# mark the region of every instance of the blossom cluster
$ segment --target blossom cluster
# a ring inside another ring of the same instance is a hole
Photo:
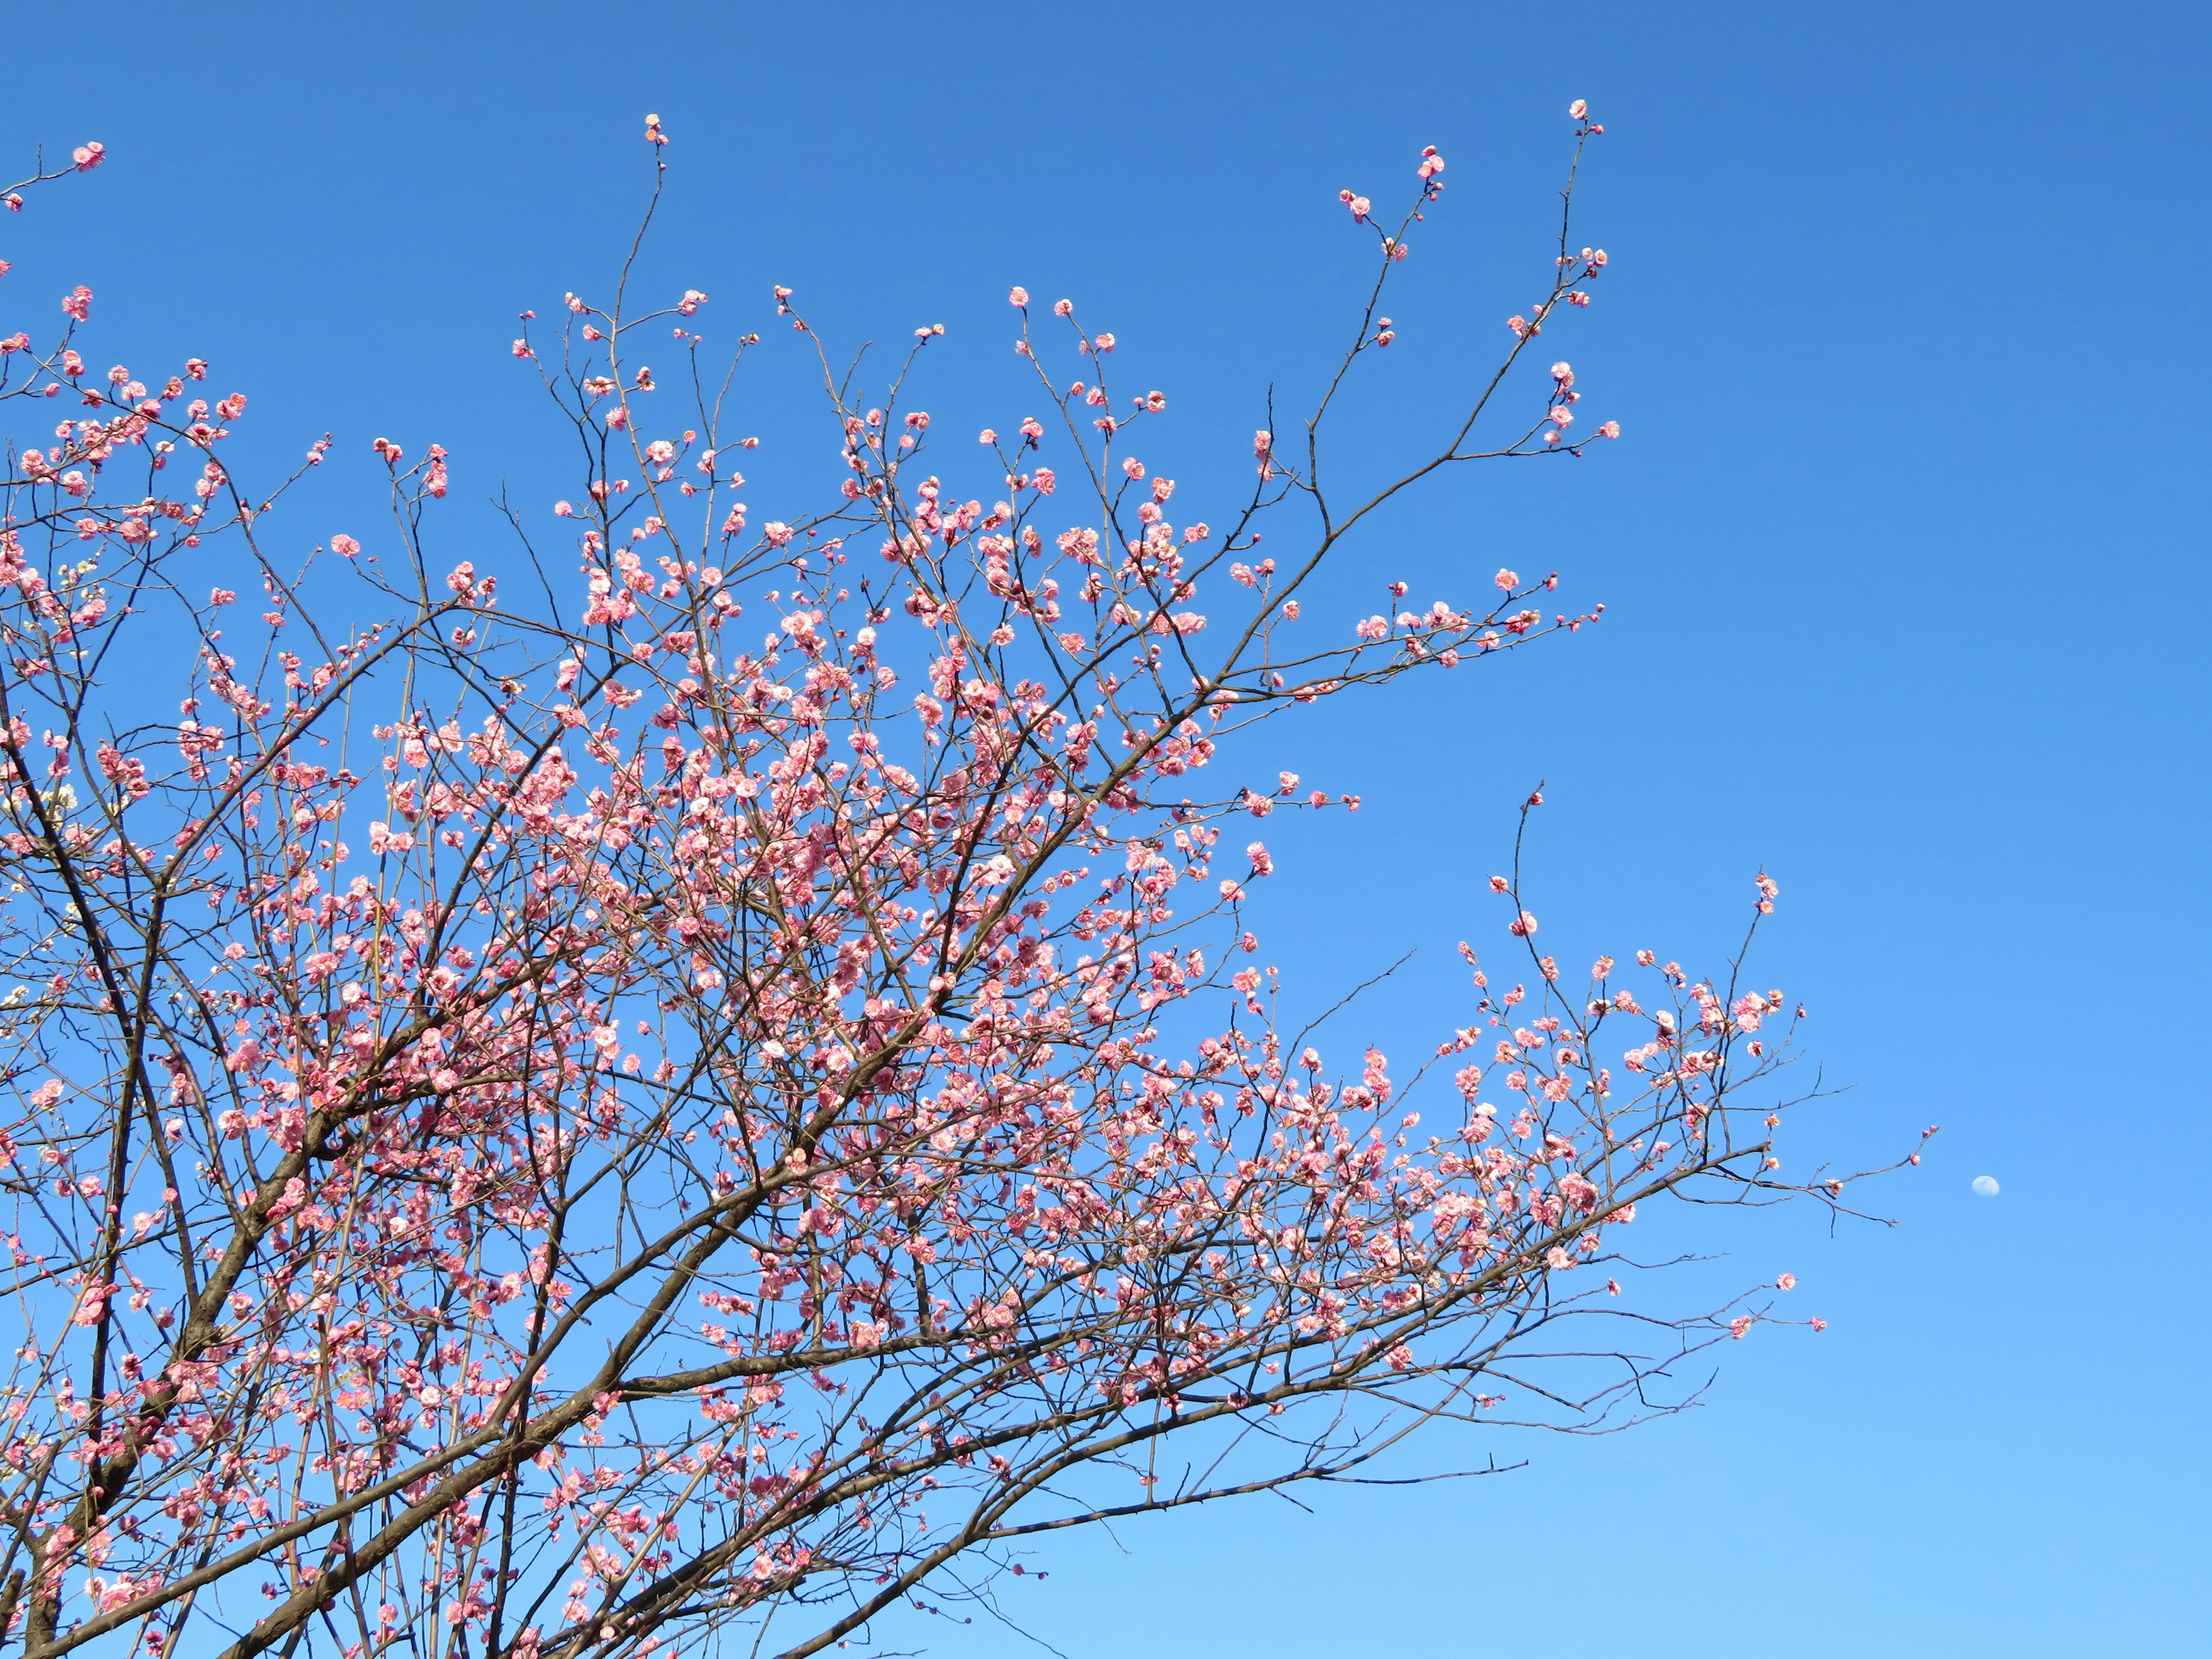
[[[439,554],[457,454],[377,439],[397,529],[327,533],[304,572],[266,520],[329,443],[274,490],[247,492],[225,458],[247,398],[203,397],[209,363],[93,373],[78,343],[94,295],[73,290],[58,342],[0,341],[0,401],[69,409],[0,474],[0,943],[9,972],[0,1173],[22,1342],[0,1385],[0,1534],[17,1568],[0,1615],[41,1656],[105,1640],[164,1658],[220,1615],[249,1653],[347,1624],[346,1657],[461,1638],[487,1656],[637,1652],[799,1602],[835,1641],[969,1553],[991,1565],[1036,1529],[1346,1470],[1403,1416],[1495,1415],[1534,1329],[1611,1304],[1638,1207],[1693,1182],[1780,1194],[1770,1091],[1747,1129],[1740,1106],[1787,1058],[1791,1004],[1638,952],[1636,984],[1603,957],[1572,994],[1508,877],[1510,989],[1478,963],[1467,1024],[1410,1069],[1368,1048],[1340,1070],[1277,1022],[1279,987],[1247,908],[1278,858],[1252,827],[1277,811],[1351,809],[1358,798],[1241,770],[1249,728],[1325,698],[1503,655],[1595,619],[1544,611],[1556,575],[1384,607],[1335,631],[1304,617],[1316,573],[1364,514],[1329,513],[1315,459],[1326,399],[1296,446],[1258,432],[1250,485],[1205,515],[1138,453],[1169,399],[1109,389],[1128,343],[1012,289],[1036,410],[982,434],[988,481],[969,495],[907,390],[933,324],[872,399],[826,375],[844,477],[831,500],[756,519],[755,452],[702,373],[703,290],[635,315],[566,295],[556,343],[526,313],[512,349],[593,459],[547,517],[572,532],[575,572],[536,604],[525,561]],[[1575,374],[1559,362],[1519,434],[1484,449],[1464,430],[1385,495],[1455,459],[1574,452]],[[164,605],[184,684],[172,710],[112,665]],[[1444,168],[1427,149],[1407,218],[1380,242],[1378,296]],[[1652,1370],[1628,1372],[1538,1418],[1601,1421]],[[1170,1434],[1212,1446],[1214,1474],[1166,1481],[1152,1449]],[[1669,1326],[1681,1346],[1746,1331],[1765,1306],[1734,1305]],[[1324,526],[1296,558],[1259,549],[1303,507]],[[1346,365],[1395,335],[1372,302]],[[684,372],[657,374],[638,355],[672,333]],[[1596,253],[1560,262],[1565,295],[1604,264]],[[775,310],[825,354],[788,289]],[[670,136],[648,117],[657,191]]]

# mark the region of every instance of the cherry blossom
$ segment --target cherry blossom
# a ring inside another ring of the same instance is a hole
[[[1463,1023],[1409,1063],[1363,1045],[1357,1004],[1312,1045],[1289,1023],[1259,896],[1306,873],[1234,835],[1277,811],[1357,811],[1361,797],[1281,765],[1251,734],[1328,698],[1412,695],[1431,672],[1564,643],[1600,617],[1546,611],[1559,577],[1417,598],[1373,572],[1371,514],[1461,462],[1583,453],[1566,365],[1518,356],[1606,264],[1562,234],[1548,292],[1495,372],[1471,377],[1463,419],[1377,490],[1340,501],[1322,481],[1336,389],[1393,327],[1378,306],[1445,164],[1422,150],[1395,219],[1353,203],[1373,278],[1334,380],[1303,422],[1272,418],[1251,440],[1255,476],[1206,501],[1130,452],[1169,403],[1109,375],[1146,343],[1023,313],[1019,422],[1006,405],[973,447],[933,454],[927,367],[963,346],[927,325],[865,394],[780,285],[772,345],[746,332],[710,365],[689,319],[708,301],[684,288],[660,304],[597,306],[575,295],[486,360],[529,377],[552,408],[568,494],[514,520],[534,538],[495,548],[462,515],[498,458],[453,454],[428,431],[349,454],[318,440],[292,477],[249,486],[232,469],[247,398],[185,399],[210,369],[84,372],[92,295],[79,288],[57,335],[9,334],[0,382],[33,423],[7,453],[0,527],[0,1178],[21,1345],[0,1388],[0,1620],[32,1655],[819,1652],[901,1601],[1027,1573],[1041,1535],[1069,1526],[1350,1474],[1402,1431],[1437,1418],[1583,1430],[1664,1409],[1682,1356],[1771,1319],[1790,1274],[1717,1307],[1671,1312],[1628,1240],[1640,1211],[1676,1194],[1838,1204],[1854,1176],[1779,1173],[1785,1070],[1803,1012],[1736,961],[1703,978],[1645,950],[1582,981],[1535,945],[1518,842],[1500,876],[1504,956],[1468,963]],[[754,349],[795,351],[822,374],[838,471],[829,489],[726,412]],[[371,557],[352,534],[314,546],[270,515],[325,459],[374,475],[395,510]],[[1316,573],[1373,580],[1384,604],[1334,611]],[[1744,897],[1755,929],[1778,893],[1763,872]],[[670,139],[647,116],[653,206]]]

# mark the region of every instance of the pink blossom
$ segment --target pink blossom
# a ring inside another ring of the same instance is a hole
[[[177,1658],[188,1596],[234,1602],[294,1537],[252,1640],[296,1646],[328,1606],[334,1645],[362,1654],[487,1641],[498,1599],[550,1622],[501,1632],[510,1659],[596,1645],[665,1656],[721,1638],[827,1650],[837,1611],[914,1571],[925,1506],[964,1515],[1085,1465],[1106,1509],[1134,1439],[1238,1440],[1237,1482],[1295,1480],[1348,1425],[1329,1402],[1381,1390],[1497,1407],[1481,1377],[1555,1350],[1542,1311],[1593,1298],[1634,1211],[1717,1157],[1748,1176],[1780,1110],[1759,1088],[1787,1044],[1783,995],[1641,955],[1651,1015],[1600,955],[1583,987],[1531,948],[1528,985],[1494,987],[1468,949],[1469,999],[1398,1079],[1378,1048],[1334,1074],[1298,1030],[1343,988],[1277,973],[1238,913],[1255,883],[1297,873],[1225,818],[1360,805],[1294,770],[1298,721],[1324,699],[1375,725],[1438,723],[1419,673],[1492,650],[1565,648],[1582,617],[1429,604],[1351,549],[1266,541],[1312,501],[1255,433],[1260,483],[1160,475],[1123,451],[1103,387],[1040,381],[1069,424],[1062,502],[1036,418],[919,465],[930,416],[825,399],[836,446],[747,486],[713,390],[681,436],[644,437],[653,376],[615,349],[672,307],[569,296],[545,459],[570,467],[567,540],[507,591],[428,514],[453,458],[374,444],[416,563],[388,585],[289,576],[286,479],[223,447],[246,402],[94,371],[66,343],[7,362],[33,393],[80,381],[84,410],[13,439],[22,510],[0,533],[0,625],[26,692],[8,732],[20,772],[11,868],[43,922],[15,945],[20,1109],[0,1138],[20,1197],[3,1237],[40,1338],[20,1354],[9,1443],[47,1552],[21,1590],[26,1624]],[[1539,701],[1502,748],[1449,727],[1421,761],[1528,794],[1531,755],[1575,744]],[[329,1508],[375,1491],[380,1566],[355,1585]],[[125,938],[190,1005],[152,1022],[103,950]],[[1387,605],[1292,641],[1302,599],[1373,580]],[[1565,362],[1547,384],[1500,386],[1557,437],[1577,396]],[[505,1586],[495,1564],[567,1555],[575,1571]],[[1519,875],[1488,878],[1532,947]],[[1436,210],[1443,158],[1428,147],[1415,214]],[[1376,927],[1436,908],[1403,883]],[[1561,1393],[1543,1410],[1566,1428],[1602,1422]],[[1518,332],[1602,263],[1590,249]],[[1433,1062],[1452,1085],[1415,1102],[1402,1091]],[[738,488],[776,492],[753,538]],[[1393,334],[1376,317],[1325,375]],[[58,1599],[64,1582],[90,1591],[95,1631]],[[1631,1390],[1660,1363],[1611,1354]]]

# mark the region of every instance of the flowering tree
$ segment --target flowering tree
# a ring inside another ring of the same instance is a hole
[[[811,1654],[917,1597],[990,1591],[1039,1534],[1351,1473],[1431,1420],[1502,1416],[1583,1428],[1666,1408],[1665,1366],[1766,1315],[1742,1300],[1688,1319],[1627,1312],[1618,1231],[1660,1196],[1837,1198],[1841,1180],[1784,1185],[1771,1152],[1793,1017],[1784,995],[1638,957],[1635,986],[1601,957],[1584,985],[1540,952],[1516,878],[1498,877],[1523,989],[1476,973],[1467,1025],[1437,1045],[1426,1120],[1379,1052],[1342,1077],[1273,1018],[1274,983],[1239,908],[1272,866],[1258,821],[1354,803],[1235,773],[1235,742],[1256,721],[1418,672],[1466,668],[1585,623],[1539,608],[1555,580],[1498,573],[1496,599],[1302,622],[1301,592],[1381,502],[1465,461],[1580,454],[1575,374],[1561,362],[1495,438],[1509,374],[1606,265],[1562,233],[1548,287],[1447,440],[1357,501],[1323,487],[1323,442],[1337,391],[1394,333],[1380,302],[1445,166],[1432,149],[1396,222],[1343,193],[1377,261],[1350,349],[1296,437],[1261,430],[1249,492],[1195,522],[1133,448],[1166,399],[1112,395],[1114,338],[1012,290],[1041,418],[984,438],[993,506],[925,471],[932,422],[908,395],[927,329],[874,408],[821,359],[847,477],[821,510],[750,523],[728,375],[708,372],[693,290],[669,307],[569,298],[556,335],[514,343],[586,457],[568,520],[579,575],[556,582],[534,555],[434,556],[449,456],[378,440],[396,516],[382,542],[338,533],[305,563],[264,521],[280,489],[249,492],[223,457],[247,399],[198,397],[210,369],[94,372],[81,347],[93,295],[76,288],[58,342],[0,339],[0,395],[53,428],[8,453],[0,561],[0,751],[5,765],[5,1236],[19,1337],[0,1390],[0,1626],[34,1659],[81,1650],[549,1656],[695,1650],[735,1626],[765,1651]],[[1294,559],[1258,556],[1263,517],[1301,536]],[[684,371],[655,378],[643,344],[673,334]],[[1575,156],[1601,131],[1576,104]],[[775,308],[816,349],[790,291]]]

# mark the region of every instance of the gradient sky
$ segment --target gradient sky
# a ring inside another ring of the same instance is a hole
[[[451,546],[489,533],[479,499],[504,479],[531,514],[573,485],[506,347],[516,310],[605,288],[640,200],[644,111],[672,132],[672,188],[645,263],[651,282],[708,289],[709,340],[769,324],[769,284],[792,284],[824,332],[851,342],[944,321],[924,399],[958,429],[1024,415],[1004,290],[1069,293],[1174,404],[1159,442],[1188,495],[1242,477],[1269,383],[1294,407],[1346,322],[1360,262],[1337,189],[1398,199],[1420,144],[1443,148],[1450,188],[1391,302],[1400,340],[1356,406],[1345,470],[1371,472],[1431,429],[1543,281],[1573,96],[1607,125],[1587,172],[1579,235],[1614,255],[1594,307],[1557,329],[1589,401],[1627,435],[1583,462],[1467,473],[1384,519],[1340,593],[1365,611],[1384,579],[1471,599],[1497,566],[1562,572],[1562,600],[1609,607],[1594,631],[1321,718],[1282,744],[1283,763],[1366,800],[1358,817],[1283,830],[1263,921],[1300,997],[1417,955],[1329,1028],[1339,1054],[1370,1039],[1410,1056],[1467,1014],[1452,943],[1507,944],[1481,879],[1509,851],[1515,803],[1542,777],[1534,904],[1564,958],[1643,946],[1717,968],[1763,862],[1784,888],[1759,975],[1812,1006],[1810,1043],[1837,1097],[1790,1130],[1793,1164],[1877,1162],[1942,1123],[1923,1165],[1869,1194],[1894,1229],[1790,1214],[1710,1218],[1730,1282],[1791,1270],[1827,1333],[1764,1329],[1725,1352],[1700,1410],[1606,1440],[1438,1443],[1431,1456],[1528,1462],[1485,1480],[1261,1499],[1056,1546],[1010,1613],[1065,1656],[1492,1652],[1564,1641],[1670,1656],[2178,1653],[2208,1650],[2205,1209],[2183,1182],[2212,1162],[2204,1084],[2207,506],[2206,98],[2212,34],[2203,7],[1861,4],[690,8],[137,6],[11,22],[4,155],[102,138],[113,161],[0,225],[0,325],[44,329],[61,287],[92,284],[98,348],[134,363],[200,354],[254,401],[240,441],[288,458],[328,428],[340,454],[291,514],[302,542],[374,521],[374,435],[455,452]],[[763,358],[756,510],[775,516],[776,435],[809,406],[789,349]],[[1001,1625],[892,1629],[886,1645],[964,1656],[1039,1650]]]

